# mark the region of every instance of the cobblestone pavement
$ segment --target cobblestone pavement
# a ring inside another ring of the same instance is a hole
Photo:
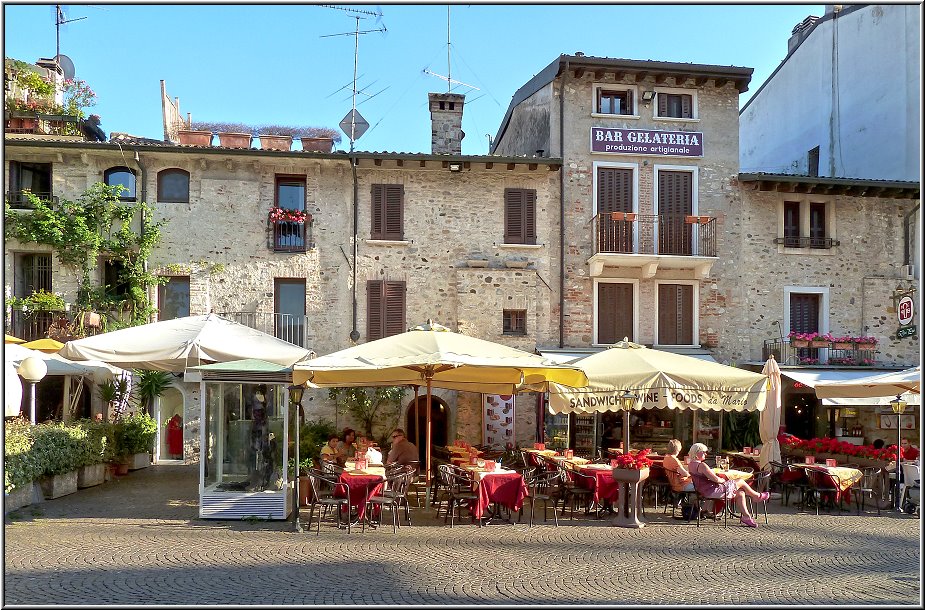
[[[478,528],[466,522],[449,529],[422,509],[415,512],[415,525],[393,534],[390,526],[349,534],[325,523],[320,533],[295,533],[288,522],[205,521],[197,518],[197,466],[155,466],[75,494],[18,510],[5,522],[4,605],[67,604],[557,604],[836,604],[919,605],[921,601],[920,519],[888,512],[824,514],[800,513],[771,502],[770,524],[754,529],[708,522],[699,527],[648,512],[649,526],[639,531],[613,527],[608,520],[579,519],[546,525],[501,525]]]

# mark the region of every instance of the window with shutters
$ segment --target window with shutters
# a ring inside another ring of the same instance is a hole
[[[120,201],[136,201],[136,177],[134,171],[127,167],[113,167],[104,171],[104,183],[109,186],[114,186],[118,185],[122,187],[119,196]]]
[[[656,166],[658,223],[658,254],[691,256],[694,249],[693,241],[695,236],[694,225],[687,222],[687,218],[695,213],[695,187],[696,175],[693,171],[670,169],[665,166]]]
[[[503,310],[503,325],[502,334],[507,335],[526,335],[526,310]]]
[[[657,345],[691,345],[695,344],[696,331],[695,286],[691,284],[682,284],[660,283],[658,287],[657,308]]]
[[[403,240],[404,185],[384,184],[376,184],[372,186],[371,202],[371,239],[378,240]]]
[[[597,252],[628,253],[634,252],[634,231],[637,223],[625,219],[622,213],[635,213],[636,203],[636,178],[638,166],[630,164],[594,163],[594,176]]]
[[[530,189],[507,188],[504,192],[504,242],[508,244],[536,244],[536,190]]]
[[[656,92],[656,118],[662,118],[685,119],[694,119],[698,118],[697,107],[696,109],[697,99],[696,94],[692,93],[688,90],[668,90],[658,89]]]
[[[370,280],[367,283],[367,340],[370,341],[402,333],[406,330],[405,314],[406,310],[406,286],[404,281]]]
[[[22,298],[41,290],[52,293],[52,255],[45,253],[14,253],[13,258],[14,263],[13,274],[13,295]],[[9,311],[8,332],[26,341],[37,339],[47,336],[47,332],[56,314],[52,312],[28,312],[15,309]]]
[[[635,313],[634,300],[635,284],[627,282],[612,282],[598,281],[596,285],[596,319],[596,344],[611,344],[621,341],[625,338],[635,342]]]
[[[631,116],[635,116],[634,93],[633,89],[615,88],[612,86],[595,86],[595,98],[594,113],[599,114]]]
[[[785,287],[786,320],[784,325],[789,328],[788,332],[805,333],[816,333],[823,334],[828,331],[827,320],[823,317],[823,313],[828,306],[828,294],[826,288],[790,287]],[[792,348],[792,353],[786,364],[802,364],[809,365],[827,361],[829,349],[807,348]]]
[[[794,253],[833,254],[832,249],[840,244],[834,234],[834,207],[831,202],[813,201],[799,195],[787,194],[788,199],[781,202],[779,216],[779,234],[773,241],[780,246],[782,254],[785,248],[798,250]]]

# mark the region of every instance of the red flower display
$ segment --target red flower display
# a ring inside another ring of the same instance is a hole
[[[301,210],[294,210],[283,208],[275,207],[270,209],[269,214],[269,219],[273,224],[284,222],[292,222],[300,224],[311,221],[311,215]]]
[[[643,449],[634,455],[630,453],[617,455],[613,461],[616,465],[616,468],[642,470],[640,469],[648,468],[653,464],[652,460],[647,457],[650,451],[649,449]]]

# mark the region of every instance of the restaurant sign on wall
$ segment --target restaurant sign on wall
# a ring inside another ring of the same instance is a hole
[[[591,153],[601,153],[635,155],[650,155],[670,157],[703,157],[703,132],[690,132],[591,127]]]

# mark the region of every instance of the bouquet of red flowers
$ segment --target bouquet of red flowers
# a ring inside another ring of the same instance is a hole
[[[640,469],[648,468],[653,464],[652,460],[647,457],[650,451],[649,449],[644,449],[635,454],[627,453],[617,455],[612,461],[616,464],[616,468],[642,470]]]

